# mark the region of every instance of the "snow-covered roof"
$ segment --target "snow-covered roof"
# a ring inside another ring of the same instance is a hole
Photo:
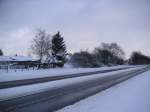
[[[32,58],[29,56],[0,56],[0,60],[1,62],[4,61],[2,62],[7,61],[32,61]]]

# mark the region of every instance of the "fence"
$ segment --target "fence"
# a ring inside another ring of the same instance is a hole
[[[28,66],[30,65],[21,65],[13,64],[9,64],[7,65],[0,65],[0,71],[3,72],[9,72],[14,71],[15,72],[19,71],[32,70],[30,69],[34,70],[38,68],[38,67],[33,66],[33,67]]]
[[[29,70],[27,71],[32,70],[44,69],[51,68],[55,68],[58,66],[54,63],[50,63],[50,64],[45,63],[41,64],[20,64],[14,63],[12,64],[0,64],[0,72],[13,72],[11,71],[15,72],[19,71],[23,71],[27,70],[25,71]]]

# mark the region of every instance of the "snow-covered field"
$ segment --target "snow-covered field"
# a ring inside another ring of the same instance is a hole
[[[106,90],[102,92],[88,98],[72,105],[58,111],[56,112],[150,112],[150,71],[148,71],[144,73],[135,77],[124,82]]]
[[[48,76],[57,76],[70,74],[79,73],[89,72],[101,70],[106,70],[116,68],[133,67],[130,65],[123,65],[121,66],[106,67],[96,68],[64,68],[48,69],[32,70],[27,71],[29,70],[20,71],[20,70],[16,72],[12,71],[7,73],[5,70],[5,72],[3,71],[0,72],[0,82],[9,81],[16,80],[25,79],[38,78]]]
[[[111,75],[116,75],[114,74],[119,73],[126,72],[132,70],[139,69],[143,67],[145,66],[143,66],[141,67],[130,68],[128,69],[116,71],[105,73],[98,74],[92,75],[81,77],[72,78],[68,79],[59,80],[55,81],[42,83],[29,85],[17,87],[9,88],[5,89],[1,89],[0,92],[0,101],[4,100],[5,99],[13,98],[15,97],[22,96],[30,94],[37,93],[43,91],[52,89],[68,85],[81,82],[93,79],[95,79],[106,76]]]

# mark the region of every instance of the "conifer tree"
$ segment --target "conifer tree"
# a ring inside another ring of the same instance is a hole
[[[3,52],[0,48],[0,56],[3,56]]]
[[[66,60],[66,47],[65,42],[63,38],[59,32],[57,32],[54,36],[53,34],[52,41],[52,46],[51,50],[54,62],[59,66],[62,67],[64,64]]]

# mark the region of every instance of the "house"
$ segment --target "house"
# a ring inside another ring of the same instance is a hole
[[[6,66],[4,67],[9,66],[15,66],[16,67],[17,65],[17,68],[20,67],[26,68],[32,66],[37,66],[40,62],[37,60],[33,60],[32,57],[28,56],[0,56],[0,68],[4,68],[2,67]]]

